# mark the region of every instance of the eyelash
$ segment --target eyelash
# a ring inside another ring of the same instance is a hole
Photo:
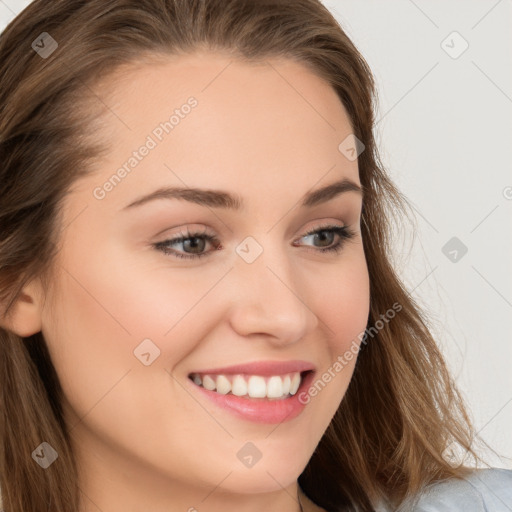
[[[178,244],[193,238],[197,238],[205,240],[213,244],[216,250],[220,244],[220,240],[216,237],[208,234],[199,232],[190,233],[187,228],[187,236],[183,235],[178,237],[153,244],[154,248],[168,255],[178,258],[189,259],[196,259],[211,254],[211,251],[193,255],[186,255],[170,249],[166,246]],[[301,238],[325,232],[332,232],[339,236],[340,240],[332,246],[326,248],[314,249],[315,252],[326,253],[330,252],[339,253],[343,247],[345,242],[353,238],[355,234],[348,226],[326,225],[310,231],[303,235]]]

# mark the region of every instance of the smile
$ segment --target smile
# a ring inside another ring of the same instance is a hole
[[[288,422],[300,415],[309,401],[304,400],[315,374],[315,370],[305,370],[286,373],[263,375],[244,373],[216,373],[209,371],[204,373],[196,372],[189,374],[188,382],[192,386],[191,390],[201,399],[214,404],[218,408],[241,419],[255,423],[275,424]]]
[[[285,399],[291,396],[295,395],[302,381],[302,375],[308,372],[294,372],[289,374],[266,376],[241,374],[233,375],[212,375],[206,374],[202,375],[197,373],[191,374],[190,378],[197,385],[214,392],[224,395],[230,394],[241,397],[252,398]]]

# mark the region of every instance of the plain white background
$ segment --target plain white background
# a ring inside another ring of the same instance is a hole
[[[376,78],[380,101],[376,133],[385,167],[415,209],[416,227],[405,222],[398,236],[396,260],[402,277],[415,300],[424,308],[434,333],[462,392],[470,407],[476,428],[501,457],[485,452],[486,460],[496,467],[512,468],[512,237],[512,37],[511,33],[512,5],[510,0],[483,1],[425,0],[323,0],[368,62]],[[0,30],[31,1],[0,0]]]

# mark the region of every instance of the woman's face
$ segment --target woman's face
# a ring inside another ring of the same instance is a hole
[[[218,54],[195,54],[137,67],[113,83],[112,95],[97,87],[98,100],[108,104],[98,138],[113,148],[90,175],[76,183],[63,205],[61,242],[51,307],[41,308],[42,330],[65,395],[65,411],[84,477],[83,492],[96,504],[132,503],[144,494],[147,504],[164,502],[166,495],[186,506],[206,510],[224,495],[277,492],[295,485],[346,392],[356,362],[354,357],[335,372],[334,365],[352,346],[366,326],[369,308],[369,282],[360,230],[362,195],[350,183],[360,185],[357,162],[342,144],[352,131],[345,108],[328,84],[292,60],[271,59],[261,64],[244,63]],[[293,397],[285,393],[294,373],[314,369]],[[140,201],[158,189],[197,188],[203,193],[161,193],[151,200]],[[315,191],[346,179],[339,192],[314,196]],[[306,397],[304,384],[314,385],[330,370],[315,396]],[[354,235],[346,240],[342,229],[306,234],[327,226],[347,227]],[[257,362],[253,368],[227,368]]]

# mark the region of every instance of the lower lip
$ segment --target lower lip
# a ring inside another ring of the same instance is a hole
[[[310,399],[307,391],[314,377],[314,372],[309,372],[303,379],[295,395],[282,399],[277,399],[240,397],[235,395],[229,394],[224,395],[213,391],[208,390],[194,383],[192,380],[188,379],[192,386],[220,407],[246,420],[257,423],[274,424],[287,422],[297,417],[304,409]]]

